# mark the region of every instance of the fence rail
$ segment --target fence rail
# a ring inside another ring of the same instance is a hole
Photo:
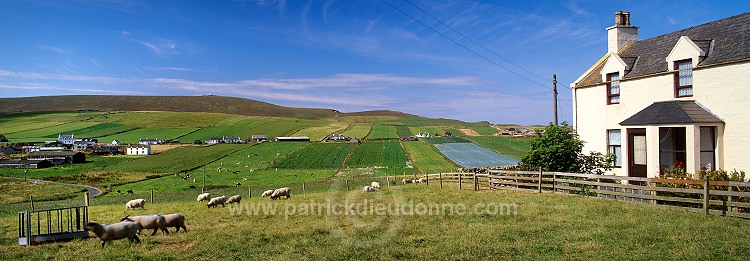
[[[55,241],[68,240],[76,238],[86,238],[89,232],[85,231],[85,226],[88,221],[88,206],[77,206],[73,207],[18,212],[18,231],[19,245],[24,245],[29,246],[51,241]]]

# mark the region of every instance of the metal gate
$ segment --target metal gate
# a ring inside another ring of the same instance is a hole
[[[76,207],[62,208],[42,210],[35,210],[22,212],[18,212],[18,229],[19,245],[24,245],[29,246],[52,241],[62,241],[88,237],[88,233],[85,229],[85,226],[88,221],[88,206],[78,206]]]

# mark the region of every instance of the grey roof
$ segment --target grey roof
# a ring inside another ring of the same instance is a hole
[[[664,101],[662,102],[656,102],[652,104],[630,117],[619,123],[623,126],[630,125],[674,124],[675,123],[720,123],[724,121],[705,109],[694,101]]]
[[[670,65],[666,63],[666,58],[681,36],[687,36],[700,48],[706,53],[706,57],[701,57],[698,67],[742,60],[750,58],[750,12],[734,16],[659,36],[639,41],[622,48],[618,54],[631,70],[624,75],[623,79],[669,71]],[[603,83],[600,75],[603,64],[593,64],[594,69],[578,83],[576,87],[595,85]]]
[[[73,156],[81,152],[69,151],[37,151],[29,154],[31,156]]]

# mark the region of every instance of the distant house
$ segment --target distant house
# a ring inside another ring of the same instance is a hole
[[[44,168],[52,167],[53,165],[51,161],[47,160],[2,160],[0,163],[0,168],[29,168],[33,169]]]
[[[446,131],[445,133],[444,131],[444,136],[452,136],[452,132]]]
[[[220,138],[211,138],[205,141],[206,144],[228,143],[245,143],[245,141],[238,137],[224,137]]]
[[[0,135],[0,142],[8,142],[8,140],[4,135]]]
[[[47,160],[51,161],[55,165],[68,164],[72,163],[74,164],[78,163],[82,163],[86,161],[85,154],[80,152],[70,151],[38,151],[29,154],[28,157],[29,160]]]
[[[116,144],[106,143],[97,143],[99,144],[94,144],[92,147],[92,152],[96,154],[103,155],[113,155],[120,154],[120,150],[121,146]]]
[[[260,142],[267,141],[268,139],[266,135],[252,135],[251,139],[249,140],[252,142]]]
[[[114,140],[110,143],[113,145],[120,145],[121,144],[119,140]]]
[[[98,141],[97,139],[75,139],[74,143],[73,144],[73,150],[79,151],[77,150],[83,150],[87,149],[91,147],[95,144],[99,142]]]
[[[0,147],[0,154],[10,155],[13,154],[18,154],[22,152],[18,151],[17,151],[13,148],[9,146],[7,147]]]
[[[416,141],[419,139],[414,136],[402,136],[401,135],[400,140],[405,141]]]
[[[143,138],[139,140],[139,144],[144,145],[152,145],[163,144],[165,141],[162,139],[157,138],[153,139],[147,139],[149,138],[143,139]]]
[[[30,153],[38,151],[40,151],[42,147],[40,146],[22,146],[22,152],[25,153]]]
[[[344,134],[333,134],[328,137],[329,140],[348,140],[348,137],[343,135]]]
[[[276,136],[275,141],[292,141],[305,142],[309,142],[310,140],[310,138],[305,136],[301,136],[297,137],[277,137]]]
[[[150,155],[151,153],[151,146],[147,144],[148,145],[144,145],[141,144],[137,145],[128,145],[126,149],[126,155]]]
[[[69,145],[73,145],[75,141],[74,136],[74,134],[59,134],[58,136],[58,140],[57,140],[60,144]]]
[[[207,144],[216,144],[221,143],[222,138],[211,138],[207,140],[204,142]]]
[[[429,138],[430,136],[430,134],[426,132],[423,132],[419,133],[415,136],[418,138]]]

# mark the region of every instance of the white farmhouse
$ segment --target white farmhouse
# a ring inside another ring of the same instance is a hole
[[[151,153],[151,146],[149,145],[128,145],[126,149],[126,155],[150,155]]]
[[[750,134],[750,116],[745,105],[750,99],[747,87],[750,82],[750,12],[648,39],[638,41],[638,27],[630,25],[630,13],[616,12],[614,26],[608,28],[608,52],[573,83],[574,126],[582,140],[586,141],[584,151],[610,152],[617,155],[616,176],[657,177],[661,171],[672,167],[674,162],[682,162],[688,173],[698,173],[701,168],[750,171]]]

